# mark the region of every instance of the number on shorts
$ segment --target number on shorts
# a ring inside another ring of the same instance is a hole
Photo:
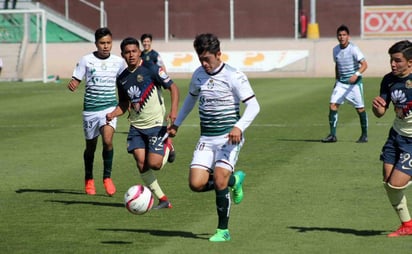
[[[196,147],[196,150],[200,150],[198,151],[204,150],[205,146],[205,143],[201,142],[199,142]]]

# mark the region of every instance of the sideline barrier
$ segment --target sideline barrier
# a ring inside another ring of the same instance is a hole
[[[277,51],[227,51],[223,53],[221,57],[223,61],[234,67],[235,67],[242,71],[249,72],[266,72],[283,68],[286,66],[305,58],[309,56],[309,50],[279,50]],[[160,52],[161,55],[168,72],[173,73],[190,73],[200,66],[200,63],[196,53],[187,51],[188,52]]]

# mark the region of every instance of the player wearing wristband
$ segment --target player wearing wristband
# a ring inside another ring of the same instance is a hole
[[[361,135],[357,141],[359,143],[364,143],[368,141],[368,135],[367,131],[368,127],[368,120],[364,106],[362,74],[367,68],[367,63],[363,54],[357,46],[349,41],[349,30],[344,24],[337,28],[337,38],[340,44],[333,48],[333,56],[335,64],[335,77],[336,79],[332,94],[330,98],[329,115],[329,122],[330,132],[328,136],[320,141],[327,143],[337,142],[336,130],[338,121],[338,107],[346,101],[355,107],[359,117],[361,128]]]

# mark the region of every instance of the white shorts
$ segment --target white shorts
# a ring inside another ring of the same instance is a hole
[[[106,125],[106,114],[112,112],[115,108],[116,107],[111,107],[104,110],[98,111],[83,111],[83,127],[84,131],[85,139],[88,140],[92,139],[100,135],[100,128]],[[116,128],[117,122],[117,118],[115,118],[108,124],[113,127],[114,131]]]
[[[342,104],[346,101],[347,101],[356,108],[363,108],[364,106],[363,89],[363,85],[362,83],[358,84],[345,84],[338,81],[337,81],[334,88],[330,99],[330,103],[341,104]]]
[[[195,149],[190,167],[193,168],[201,168],[213,172],[215,167],[221,167],[233,172],[235,165],[237,161],[240,150],[244,143],[244,139],[238,144],[234,145],[228,144],[228,134],[223,134],[225,135],[211,137],[207,136],[201,136],[197,144]]]

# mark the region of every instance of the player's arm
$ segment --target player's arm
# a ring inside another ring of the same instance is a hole
[[[241,117],[231,130],[228,135],[229,143],[236,144],[237,144],[241,141],[244,131],[248,128],[255,118],[259,112],[260,110],[260,106],[255,96],[256,95],[254,95],[242,101],[245,105],[245,109]]]
[[[361,59],[359,62],[359,67],[358,71],[357,71],[350,77],[349,82],[352,84],[356,83],[357,79],[362,76],[362,74],[367,68],[368,67],[367,62],[365,59]]]
[[[385,113],[387,109],[387,104],[385,100],[382,97],[378,96],[374,98],[372,104],[372,110],[375,116],[379,118],[383,116]]]
[[[180,126],[191,111],[196,103],[197,99],[197,96],[190,93],[186,96],[186,97],[180,110],[173,124],[168,128],[168,132],[171,137],[175,136],[179,127]]]
[[[170,92],[171,103],[170,112],[167,118],[170,123],[173,124],[176,119],[178,111],[179,95],[179,90],[176,84],[175,83],[171,83],[173,84],[168,88],[167,88]]]
[[[85,57],[82,57],[78,63],[77,62],[76,66],[73,71],[72,77],[67,86],[69,90],[73,92],[74,91],[76,90],[84,77],[86,73],[87,66],[87,62]]]
[[[74,92],[78,87],[81,81],[74,77],[72,77],[72,78],[69,82],[67,86],[70,91]]]
[[[106,113],[106,118],[107,122],[109,122],[114,119],[114,118],[122,115],[128,110],[130,103],[129,99],[127,95],[123,89],[118,89],[119,102],[115,109],[111,112],[107,114]]]
[[[250,97],[243,101],[245,105],[245,109],[241,117],[235,125],[238,128],[243,132],[249,127],[255,118],[258,114],[260,110],[260,106],[254,94],[252,97]]]
[[[364,59],[362,59],[359,63],[360,67],[358,71],[360,74],[364,73],[368,67],[367,61]]]

